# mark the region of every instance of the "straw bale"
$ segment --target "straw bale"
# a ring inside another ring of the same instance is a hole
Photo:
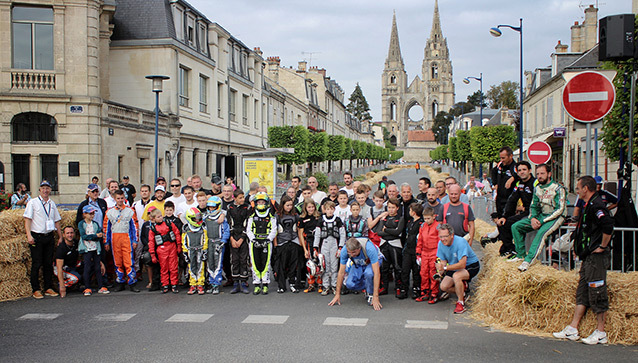
[[[27,268],[24,262],[17,262],[15,263],[0,263],[0,281],[15,280],[19,280],[28,283],[27,276]]]
[[[478,241],[479,241],[481,237],[495,230],[496,227],[494,223],[486,221],[480,219],[476,219],[475,222],[475,232],[474,239]]]
[[[23,215],[25,210],[5,210],[0,213],[0,240],[6,239],[20,235],[25,235],[24,220]],[[76,211],[65,211],[58,209],[61,217],[61,227],[68,226],[72,226],[75,228],[75,223]]]
[[[549,336],[553,332],[562,330],[571,320],[575,304],[575,292],[578,280],[578,271],[559,271],[536,262],[526,273],[519,273],[516,263],[510,263],[499,257],[500,243],[487,244],[476,294],[470,302],[473,317],[505,331],[524,334]],[[627,273],[609,272],[608,278],[610,309],[607,315],[606,329],[611,343],[624,344],[638,344],[638,272]],[[583,337],[588,335],[596,328],[595,315],[589,312],[582,321],[579,329]]]
[[[435,171],[431,166],[425,166],[424,168],[428,174],[429,177],[432,182],[433,187],[435,183],[440,180],[443,180],[449,176],[449,173],[445,172],[440,173]]]
[[[391,170],[384,170],[373,174],[375,175],[369,178],[368,179],[368,174],[373,173],[371,172],[367,173],[366,176],[366,180],[362,181],[362,183],[371,186],[378,184],[381,180],[383,176],[389,176],[404,168],[407,168],[412,166],[400,165],[393,165],[388,168]]]
[[[23,280],[0,280],[0,301],[15,300],[20,298],[27,297],[31,295],[31,287],[29,283],[27,278]]]
[[[13,263],[21,261],[29,257],[29,250],[28,245],[26,241],[26,236],[19,236],[7,239],[0,240],[0,263]]]

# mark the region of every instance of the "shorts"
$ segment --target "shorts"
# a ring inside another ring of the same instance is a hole
[[[469,275],[470,276],[468,281],[471,281],[473,277],[474,277],[478,274],[480,270],[480,266],[479,262],[476,262],[469,265],[467,265],[465,269],[468,271]],[[457,271],[447,271],[445,275],[446,276],[453,277],[453,274]]]
[[[610,251],[601,253],[588,255],[582,263],[579,274],[580,276],[576,292],[576,304],[591,308],[592,311],[597,314],[606,312],[609,308],[608,292],[606,278],[607,270],[610,266]]]

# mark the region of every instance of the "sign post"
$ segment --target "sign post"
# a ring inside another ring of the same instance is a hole
[[[593,71],[586,71],[578,73],[569,79],[563,90],[562,100],[565,111],[575,120],[586,124],[586,173],[592,176],[591,133],[591,123],[595,122],[607,115],[610,112],[615,101],[615,88],[610,78],[602,73]]]
[[[535,141],[528,147],[527,152],[527,156],[530,162],[536,165],[547,163],[551,158],[552,151],[550,145],[543,141]]]

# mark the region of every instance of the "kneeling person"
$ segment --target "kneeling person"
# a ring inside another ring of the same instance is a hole
[[[346,248],[340,251],[340,266],[337,279],[337,286],[335,295],[329,305],[340,304],[341,289],[346,271],[346,265],[351,258],[352,264],[349,269],[346,284],[346,288],[353,290],[360,290],[365,288],[366,292],[366,301],[376,310],[380,310],[382,306],[379,301],[380,269],[379,265],[380,259],[378,248],[370,241],[365,241],[365,251],[362,247],[361,242],[355,238],[351,238],[346,241]]]
[[[448,298],[450,293],[455,292],[458,299],[454,313],[459,314],[466,312],[465,306],[466,294],[471,279],[478,274],[480,267],[479,260],[468,243],[464,238],[454,235],[454,229],[448,224],[441,224],[439,227],[439,242],[437,252],[437,256],[440,261],[436,265],[437,273],[443,278],[440,284],[441,295],[440,300],[444,300]]]

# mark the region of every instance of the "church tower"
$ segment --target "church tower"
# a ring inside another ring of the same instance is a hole
[[[391,143],[395,146],[401,144],[401,135],[400,130],[404,129],[400,122],[399,115],[403,114],[402,96],[407,86],[407,75],[401,53],[396,20],[396,14],[393,14],[392,27],[389,48],[382,77],[382,118],[385,126],[391,134]]]
[[[438,0],[435,0],[435,5],[432,26],[430,36],[426,43],[422,68],[422,77],[424,84],[424,89],[427,95],[426,103],[424,106],[424,117],[426,130],[431,129],[433,120],[439,111],[448,111],[454,104],[455,89],[454,90],[452,65],[449,56],[449,50],[447,44],[447,39],[443,37],[440,21],[438,6]]]

